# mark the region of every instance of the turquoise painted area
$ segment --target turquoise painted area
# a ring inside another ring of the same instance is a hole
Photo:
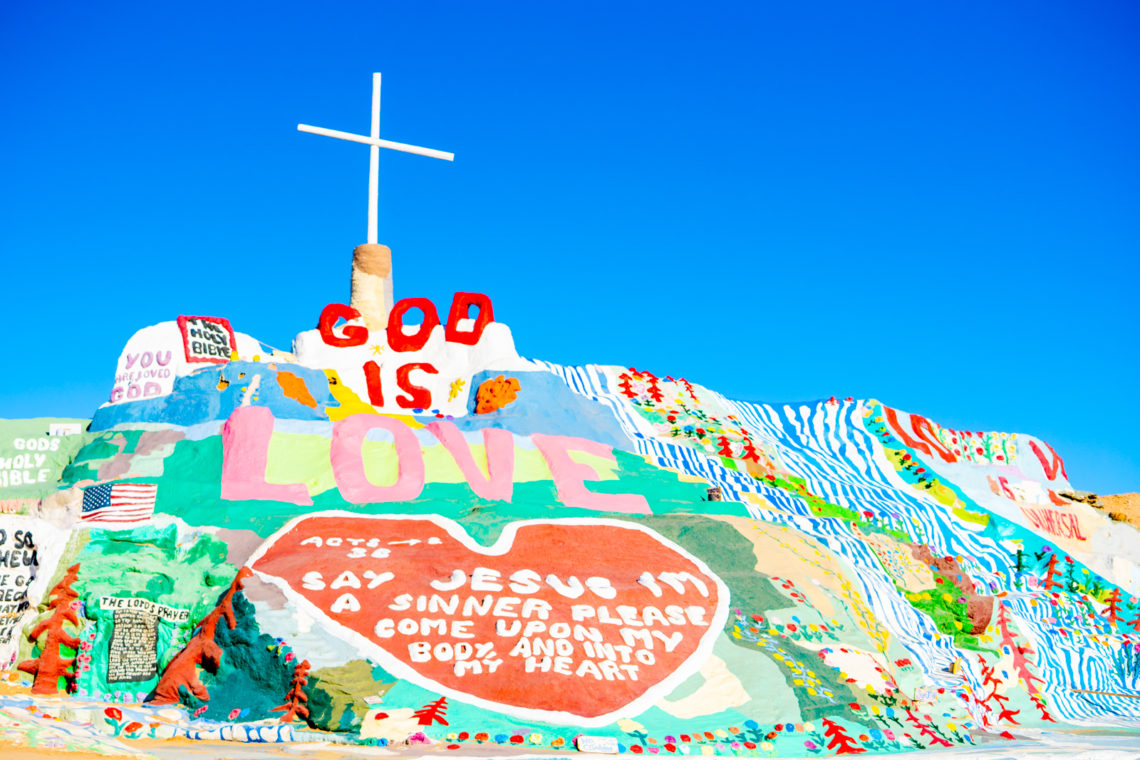
[[[175,379],[173,391],[169,395],[99,407],[91,423],[91,430],[97,432],[135,423],[152,422],[168,425],[189,426],[217,420],[225,420],[241,404],[247,388],[257,379],[256,391],[250,395],[252,405],[269,407],[277,417],[307,420],[320,420],[329,418],[322,410],[329,405],[337,405],[328,391],[328,380],[323,372],[291,364],[273,365],[261,362],[233,361],[226,364],[208,367]],[[317,405],[315,409],[286,396],[277,378],[278,371],[287,371],[301,378]]]
[[[541,433],[573,436],[601,442],[619,449],[631,450],[631,445],[611,411],[607,408],[571,391],[562,379],[550,372],[512,372],[505,375],[519,380],[520,389],[516,400],[501,409],[482,415],[475,415],[476,391],[483,382],[505,374],[494,371],[486,371],[475,374],[471,381],[467,416],[453,420],[463,430],[477,430],[484,427],[500,427],[521,435]]]

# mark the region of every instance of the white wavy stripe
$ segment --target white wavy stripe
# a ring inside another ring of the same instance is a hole
[[[810,491],[834,504],[880,516],[902,516],[904,532],[921,531],[921,538],[938,554],[965,557],[965,568],[983,593],[1010,590],[1013,571],[1008,550],[987,536],[965,528],[950,509],[906,483],[887,459],[880,444],[863,425],[864,402],[819,403],[776,406],[735,401],[702,389],[743,422],[754,439],[775,446],[781,463],[793,474],[804,479]],[[904,600],[865,544],[840,520],[817,518],[804,501],[781,489],[771,487],[745,473],[729,470],[719,460],[686,443],[652,437],[652,429],[625,398],[614,393],[605,367],[561,367],[543,362],[541,366],[563,378],[571,389],[610,408],[636,451],[661,466],[699,477],[721,488],[726,500],[745,502],[752,517],[772,523],[792,525],[824,542],[852,565],[852,578],[879,622],[888,629],[933,683],[948,689],[959,689],[961,681],[946,670],[962,653],[920,613]],[[1015,629],[1032,643],[1034,667],[1042,679],[1050,711],[1056,718],[1093,725],[1140,725],[1140,700],[1070,691],[1074,688],[1110,692],[1123,691],[1110,656],[1100,648],[1077,644],[1059,635],[1039,609],[1015,594],[1006,598]],[[747,503],[745,493],[760,494],[777,513]],[[970,666],[962,670],[975,690],[981,690],[980,675]]]

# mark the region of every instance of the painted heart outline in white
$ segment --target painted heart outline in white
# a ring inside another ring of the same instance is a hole
[[[318,622],[328,632],[380,665],[394,676],[452,698],[490,710],[529,720],[587,727],[604,726],[624,717],[636,716],[670,693],[706,661],[724,627],[728,614],[730,594],[722,580],[710,570],[704,562],[673,542],[641,524],[605,518],[565,518],[522,520],[507,524],[493,545],[486,547],[476,542],[458,522],[440,515],[388,514],[368,515],[342,510],[332,510],[306,514],[293,519],[263,542],[246,563],[260,579],[279,588],[290,602]],[[466,692],[433,680],[361,633],[338,622],[282,577],[258,570],[257,563],[278,541],[306,521],[321,518],[347,518],[353,521],[423,521],[438,527],[475,556],[495,557],[509,554],[514,545],[517,532],[525,526],[555,525],[608,527],[640,532],[691,563],[716,585],[716,606],[693,651],[670,673],[635,698],[605,714],[588,717],[565,711],[537,709],[499,702]]]

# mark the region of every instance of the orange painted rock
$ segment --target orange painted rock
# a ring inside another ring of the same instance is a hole
[[[476,394],[476,414],[486,414],[502,408],[516,400],[520,387],[519,381],[515,378],[507,378],[501,375],[496,378],[484,381],[479,387]]]

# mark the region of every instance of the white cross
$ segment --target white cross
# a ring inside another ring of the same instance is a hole
[[[373,73],[373,82],[371,126],[370,137],[298,123],[298,131],[328,136],[370,145],[369,204],[368,229],[367,242],[375,245],[378,241],[378,186],[379,148],[384,148],[451,161],[454,161],[454,154],[447,152],[379,139],[380,97],[381,73]]]

